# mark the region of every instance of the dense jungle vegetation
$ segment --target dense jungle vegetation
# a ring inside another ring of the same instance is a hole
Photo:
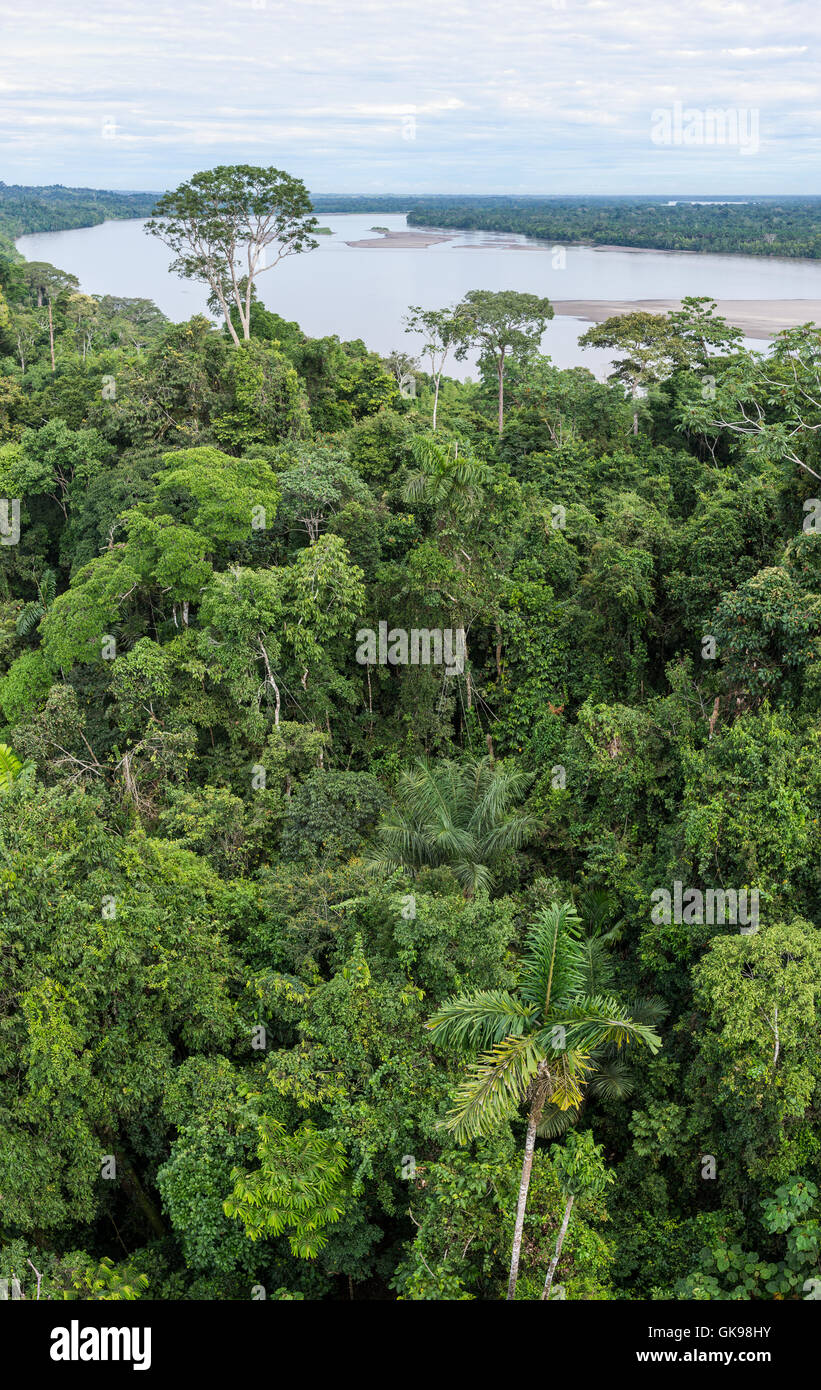
[[[767,355],[749,355],[703,300],[669,316],[633,315],[613,326],[615,380],[555,368],[537,345],[551,306],[530,296],[473,294],[459,310],[427,315],[431,359],[380,358],[363,343],[311,338],[248,295],[249,321],[171,323],[148,301],[88,297],[58,268],[0,258],[0,984],[0,1275],[45,1298],[502,1300],[801,1299],[818,1295],[821,1234],[821,537],[821,332],[812,325],[782,334]],[[679,882],[690,899],[707,889],[759,895],[754,927],[656,906]],[[402,643],[413,630],[463,635],[463,660],[413,665]],[[457,351],[472,332],[482,351],[478,381],[452,380],[435,344]],[[388,655],[363,647],[386,624]],[[557,209],[568,236],[581,224]]]

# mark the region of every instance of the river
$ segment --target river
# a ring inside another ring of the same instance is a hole
[[[288,320],[296,320],[310,336],[338,335],[341,339],[362,339],[368,347],[386,355],[390,350],[417,351],[419,343],[403,331],[402,317],[413,303],[430,309],[456,302],[470,289],[530,291],[555,301],[665,300],[704,294],[723,300],[821,300],[821,262],[591,247],[556,248],[512,234],[448,230],[448,240],[424,247],[352,247],[346,243],[373,236],[374,224],[395,232],[407,227],[404,214],[318,214],[319,224],[332,230],[312,253],[289,257],[259,277],[261,301]],[[26,259],[47,261],[77,276],[83,292],[151,298],[170,319],[180,321],[207,310],[205,288],[169,273],[171,254],[159,240],[144,233],[142,220],[110,221],[93,228],[29,235],[16,242]],[[602,378],[610,368],[610,352],[579,347],[577,338],[590,325],[579,318],[559,314],[548,326],[542,346],[558,367],[586,366]],[[463,376],[473,369],[470,361],[461,365],[450,360],[448,374]],[[762,350],[766,344],[760,339],[746,339],[747,345]]]

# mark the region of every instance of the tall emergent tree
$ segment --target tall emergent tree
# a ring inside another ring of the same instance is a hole
[[[23,279],[37,298],[37,309],[46,307],[50,349],[51,371],[55,372],[54,326],[53,305],[58,296],[65,291],[77,290],[80,286],[77,277],[44,262],[28,262],[22,270]]]
[[[287,256],[317,247],[313,234],[317,224],[304,182],[276,168],[236,165],[201,172],[158,200],[154,217],[147,222],[146,230],[164,242],[177,256],[170,267],[182,277],[204,281],[210,288],[210,302],[221,310],[234,343],[240,342],[231,315],[231,305],[235,306],[244,339],[250,339],[250,321],[254,282],[258,276]],[[269,257],[267,247],[276,246]]]
[[[615,369],[609,376],[608,380],[621,382],[628,386],[634,403],[641,390],[668,377],[676,367],[688,365],[688,353],[682,340],[667,316],[637,311],[628,314],[612,316],[586,331],[579,339],[579,345],[618,349],[627,355],[614,360]],[[634,405],[633,422],[633,433],[638,435],[638,412]]]
[[[424,335],[422,354],[428,358],[434,383],[434,396],[432,418],[432,430],[436,431],[439,393],[444,366],[450,349],[459,342],[461,332],[467,322],[457,309],[425,310],[419,306],[410,306],[408,315],[404,319],[405,331]]]
[[[504,378],[507,361],[512,357],[525,360],[537,351],[547,323],[555,314],[550,300],[530,293],[510,291],[488,291],[477,290],[468,292],[455,311],[455,320],[459,326],[459,341],[455,355],[463,360],[470,346],[480,346],[480,367],[495,367],[498,381],[498,431],[502,435],[504,420]]]
[[[526,1206],[538,1128],[547,1103],[565,1110],[580,1103],[586,1081],[594,1065],[592,1054],[606,1045],[620,1046],[631,1040],[646,1044],[654,1053],[661,1044],[658,1035],[648,1026],[635,1021],[613,995],[589,995],[584,990],[585,949],[580,937],[580,919],[571,902],[542,908],[529,930],[515,993],[505,990],[473,991],[450,1000],[432,1016],[428,1025],[441,1042],[462,1052],[481,1054],[460,1086],[448,1124],[460,1142],[489,1133],[515,1114],[523,1100],[529,1104],[528,1121],[514,1232],[507,1300],[515,1299]]]

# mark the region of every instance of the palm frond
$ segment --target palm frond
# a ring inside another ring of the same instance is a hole
[[[580,1113],[578,1107],[570,1107],[563,1110],[552,1104],[548,1104],[545,1108],[542,1119],[536,1130],[538,1137],[546,1139],[557,1139],[570,1128],[577,1123]]]
[[[583,981],[581,948],[579,943],[580,921],[574,906],[568,902],[553,904],[539,912],[527,934],[525,951],[519,977],[519,991],[526,1000],[538,1007],[545,1018],[553,1000],[565,1001],[578,991]]]
[[[502,821],[486,831],[481,837],[479,843],[483,854],[490,860],[500,857],[503,853],[521,848],[539,829],[540,821],[535,815],[522,812],[512,812]]]
[[[586,993],[591,995],[600,992],[611,991],[614,985],[615,973],[613,962],[606,947],[604,937],[586,936],[581,940],[581,949],[583,980],[582,987]]]
[[[482,889],[489,890],[493,878],[490,867],[471,858],[466,858],[451,864],[452,870],[461,887],[473,896]]]
[[[17,634],[21,636],[28,636],[33,630],[44,615],[44,607],[38,600],[32,600],[27,603],[18,615],[15,626]]]
[[[590,1097],[598,1097],[607,1101],[617,1101],[629,1098],[634,1089],[634,1076],[630,1068],[623,1062],[614,1059],[603,1062],[591,1078],[587,1090]]]
[[[626,1006],[635,1021],[655,1027],[661,1024],[669,1012],[668,1006],[660,996],[656,995],[640,996],[626,1002]]]
[[[474,1137],[491,1134],[502,1121],[510,1117],[527,1094],[528,1087],[537,1073],[543,1055],[532,1033],[521,1036],[512,1036],[499,1043],[470,1068],[468,1076],[457,1090],[454,1104],[445,1126],[453,1132],[458,1142],[463,1143]]]
[[[611,996],[594,995],[577,997],[560,1017],[553,1017],[552,1023],[566,1028],[567,1047],[579,1047],[589,1052],[608,1045],[621,1047],[630,1042],[643,1043],[654,1053],[661,1047],[661,1039],[650,1026],[634,1020],[627,1009]]]
[[[490,764],[490,760],[486,757],[476,761],[472,768],[468,766],[465,773],[473,779],[474,806],[469,827],[480,836],[504,818],[512,805],[523,797],[532,781],[531,774],[507,768],[503,763]]]
[[[608,926],[616,909],[613,897],[606,889],[591,888],[580,893],[578,899],[578,908],[589,935],[606,940],[616,940],[620,932],[620,924]]]
[[[19,775],[23,768],[22,764],[8,745],[0,742],[0,790],[8,787]]]
[[[548,1078],[550,1103],[561,1111],[580,1106],[583,1098],[583,1090],[588,1076],[594,1065],[588,1053],[576,1048],[558,1053],[550,1058]],[[545,1033],[538,1037],[539,1048],[544,1047]]]
[[[428,478],[424,472],[415,472],[408,477],[402,489],[402,500],[411,504],[419,503],[425,500],[428,488]]]
[[[436,1040],[445,1046],[462,1051],[486,1051],[507,1038],[521,1036],[531,1028],[535,1011],[506,990],[489,990],[458,997],[446,1002],[428,1021],[427,1026],[436,1036]]]

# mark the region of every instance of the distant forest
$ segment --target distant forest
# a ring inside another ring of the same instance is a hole
[[[6,184],[0,181],[0,254],[9,255],[16,238],[28,234],[92,226],[114,218],[148,217],[153,209],[157,193],[125,192],[69,188],[58,185],[39,187]]]
[[[407,213],[409,225],[517,233],[554,242],[575,242],[697,252],[815,258],[821,257],[821,198],[781,197],[719,202],[691,198],[635,197],[616,198],[441,195],[355,195],[316,194],[311,198],[316,213]],[[157,194],[7,185],[0,182],[0,250],[8,254],[15,238],[25,234],[90,226],[111,218],[147,217],[152,213]]]
[[[583,242],[682,251],[811,258],[821,257],[821,198],[785,198],[727,202],[678,201],[658,198],[601,199],[597,198],[510,198],[484,197],[442,201],[431,199],[415,204],[407,215],[409,224],[518,233],[555,242]]]

